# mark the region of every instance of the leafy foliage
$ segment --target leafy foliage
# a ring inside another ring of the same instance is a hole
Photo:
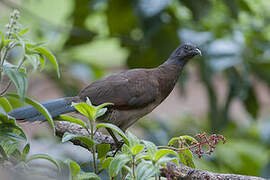
[[[105,170],[108,172],[108,176],[112,179],[118,177],[122,177],[122,179],[137,179],[144,180],[154,177],[158,180],[159,174],[159,169],[168,162],[179,164],[179,160],[183,164],[194,168],[196,166],[194,165],[192,151],[200,157],[203,155],[202,145],[206,144],[209,145],[209,154],[213,152],[219,139],[225,140],[223,136],[214,134],[207,138],[206,134],[198,135],[199,141],[190,136],[183,136],[172,138],[169,142],[169,146],[157,146],[151,142],[139,139],[129,132],[126,136],[119,128],[112,124],[106,123],[100,123],[96,125],[96,129],[94,131],[94,125],[97,115],[101,111],[105,113],[107,109],[104,110],[104,106],[112,104],[107,103],[97,106],[92,105],[89,99],[87,98],[86,103],[74,103],[73,106],[81,113],[87,117],[87,125],[82,121],[72,117],[64,116],[60,116],[59,120],[62,120],[77,124],[83,127],[88,132],[88,136],[83,136],[72,134],[66,132],[62,138],[62,143],[74,139],[79,140],[83,146],[92,151],[92,161],[94,169],[93,175],[97,174]],[[117,150],[111,158],[110,148],[110,144],[97,144],[94,140],[94,132],[101,127],[109,128],[119,134],[124,139],[124,143],[120,151]],[[73,169],[71,171],[73,179],[77,177],[80,171],[80,167],[73,161],[70,165]],[[191,145],[188,145],[187,141],[191,142]],[[177,144],[176,148],[172,147]]]
[[[37,63],[43,67],[45,62],[43,56],[53,63],[59,75],[59,68],[56,60],[54,56],[40,44],[33,43],[25,37],[25,35],[29,29],[24,27],[18,22],[19,14],[18,10],[14,10],[11,15],[9,24],[7,26],[7,32],[0,32],[1,37],[0,50],[0,79],[2,90],[0,94],[0,166],[1,168],[5,167],[14,174],[18,173],[27,174],[26,170],[30,167],[29,162],[38,159],[44,159],[54,164],[59,169],[59,165],[51,156],[44,154],[29,155],[30,149],[30,145],[27,143],[22,150],[20,146],[26,142],[27,140],[26,136],[23,130],[20,126],[18,126],[14,118],[9,116],[8,112],[12,111],[13,107],[10,98],[16,101],[20,104],[25,102],[33,106],[47,118],[50,125],[54,128],[54,124],[51,116],[47,110],[39,103],[26,96],[28,86],[27,71],[27,67],[24,65],[27,60],[32,61],[32,63]],[[22,51],[22,55],[18,60],[18,64],[9,61],[9,54],[13,51],[18,48]],[[12,82],[17,90],[17,94],[7,92]],[[7,76],[10,80],[6,86],[4,87],[2,83],[3,75]]]

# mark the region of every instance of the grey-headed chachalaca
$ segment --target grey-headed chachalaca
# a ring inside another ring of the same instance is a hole
[[[181,72],[188,61],[193,57],[201,54],[200,50],[193,45],[189,44],[182,44],[174,50],[166,62],[156,68],[150,69],[134,69],[110,75],[103,78],[92,83],[81,91],[77,96],[58,99],[42,103],[51,114],[53,118],[63,114],[76,111],[74,107],[70,105],[73,102],[84,102],[88,96],[93,105],[99,105],[103,103],[109,102],[115,105],[108,107],[108,111],[104,115],[97,119],[100,122],[108,122],[116,125],[124,131],[142,117],[149,113],[163,101],[170,93],[173,89]],[[29,122],[46,120],[46,118],[38,111],[33,107],[27,106],[22,108],[16,109],[10,112],[9,115],[13,117],[17,120],[29,121]]]

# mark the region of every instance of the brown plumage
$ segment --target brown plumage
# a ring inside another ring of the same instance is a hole
[[[139,119],[149,113],[163,101],[170,93],[173,89],[184,66],[188,61],[190,59],[196,55],[200,55],[202,53],[194,45],[188,44],[183,44],[178,47],[171,55],[166,62],[156,68],[150,69],[134,69],[110,75],[92,83],[81,91],[76,97],[70,98],[65,98],[44,103],[44,105],[51,113],[53,117],[76,110],[70,106],[72,101],[78,102],[85,101],[87,96],[91,100],[92,104],[97,105],[108,102],[115,104],[109,107],[107,113],[98,119],[98,121],[112,123],[118,126],[124,131]],[[31,121],[44,120],[44,116],[31,107],[25,107],[22,109],[18,109],[11,112],[10,115],[20,120]]]

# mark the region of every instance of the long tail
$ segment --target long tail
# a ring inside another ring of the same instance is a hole
[[[62,98],[46,102],[42,103],[41,103],[49,112],[53,118],[63,114],[76,111],[75,109],[71,104],[72,101],[76,101],[76,97],[72,98]],[[43,121],[47,118],[33,107],[31,106],[26,106],[21,108],[15,109],[13,111],[9,112],[9,115],[13,117],[17,120],[21,120],[30,122],[39,121]]]

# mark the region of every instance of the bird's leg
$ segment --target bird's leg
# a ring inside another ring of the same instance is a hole
[[[106,128],[106,129],[111,136],[114,140],[117,146],[118,148],[120,144],[121,146],[121,144],[114,134],[112,130],[110,128]]]
[[[106,129],[114,140],[116,144],[117,148],[113,156],[115,156],[115,155],[121,148],[124,143],[124,141],[119,141],[116,137],[111,129],[107,128]]]

